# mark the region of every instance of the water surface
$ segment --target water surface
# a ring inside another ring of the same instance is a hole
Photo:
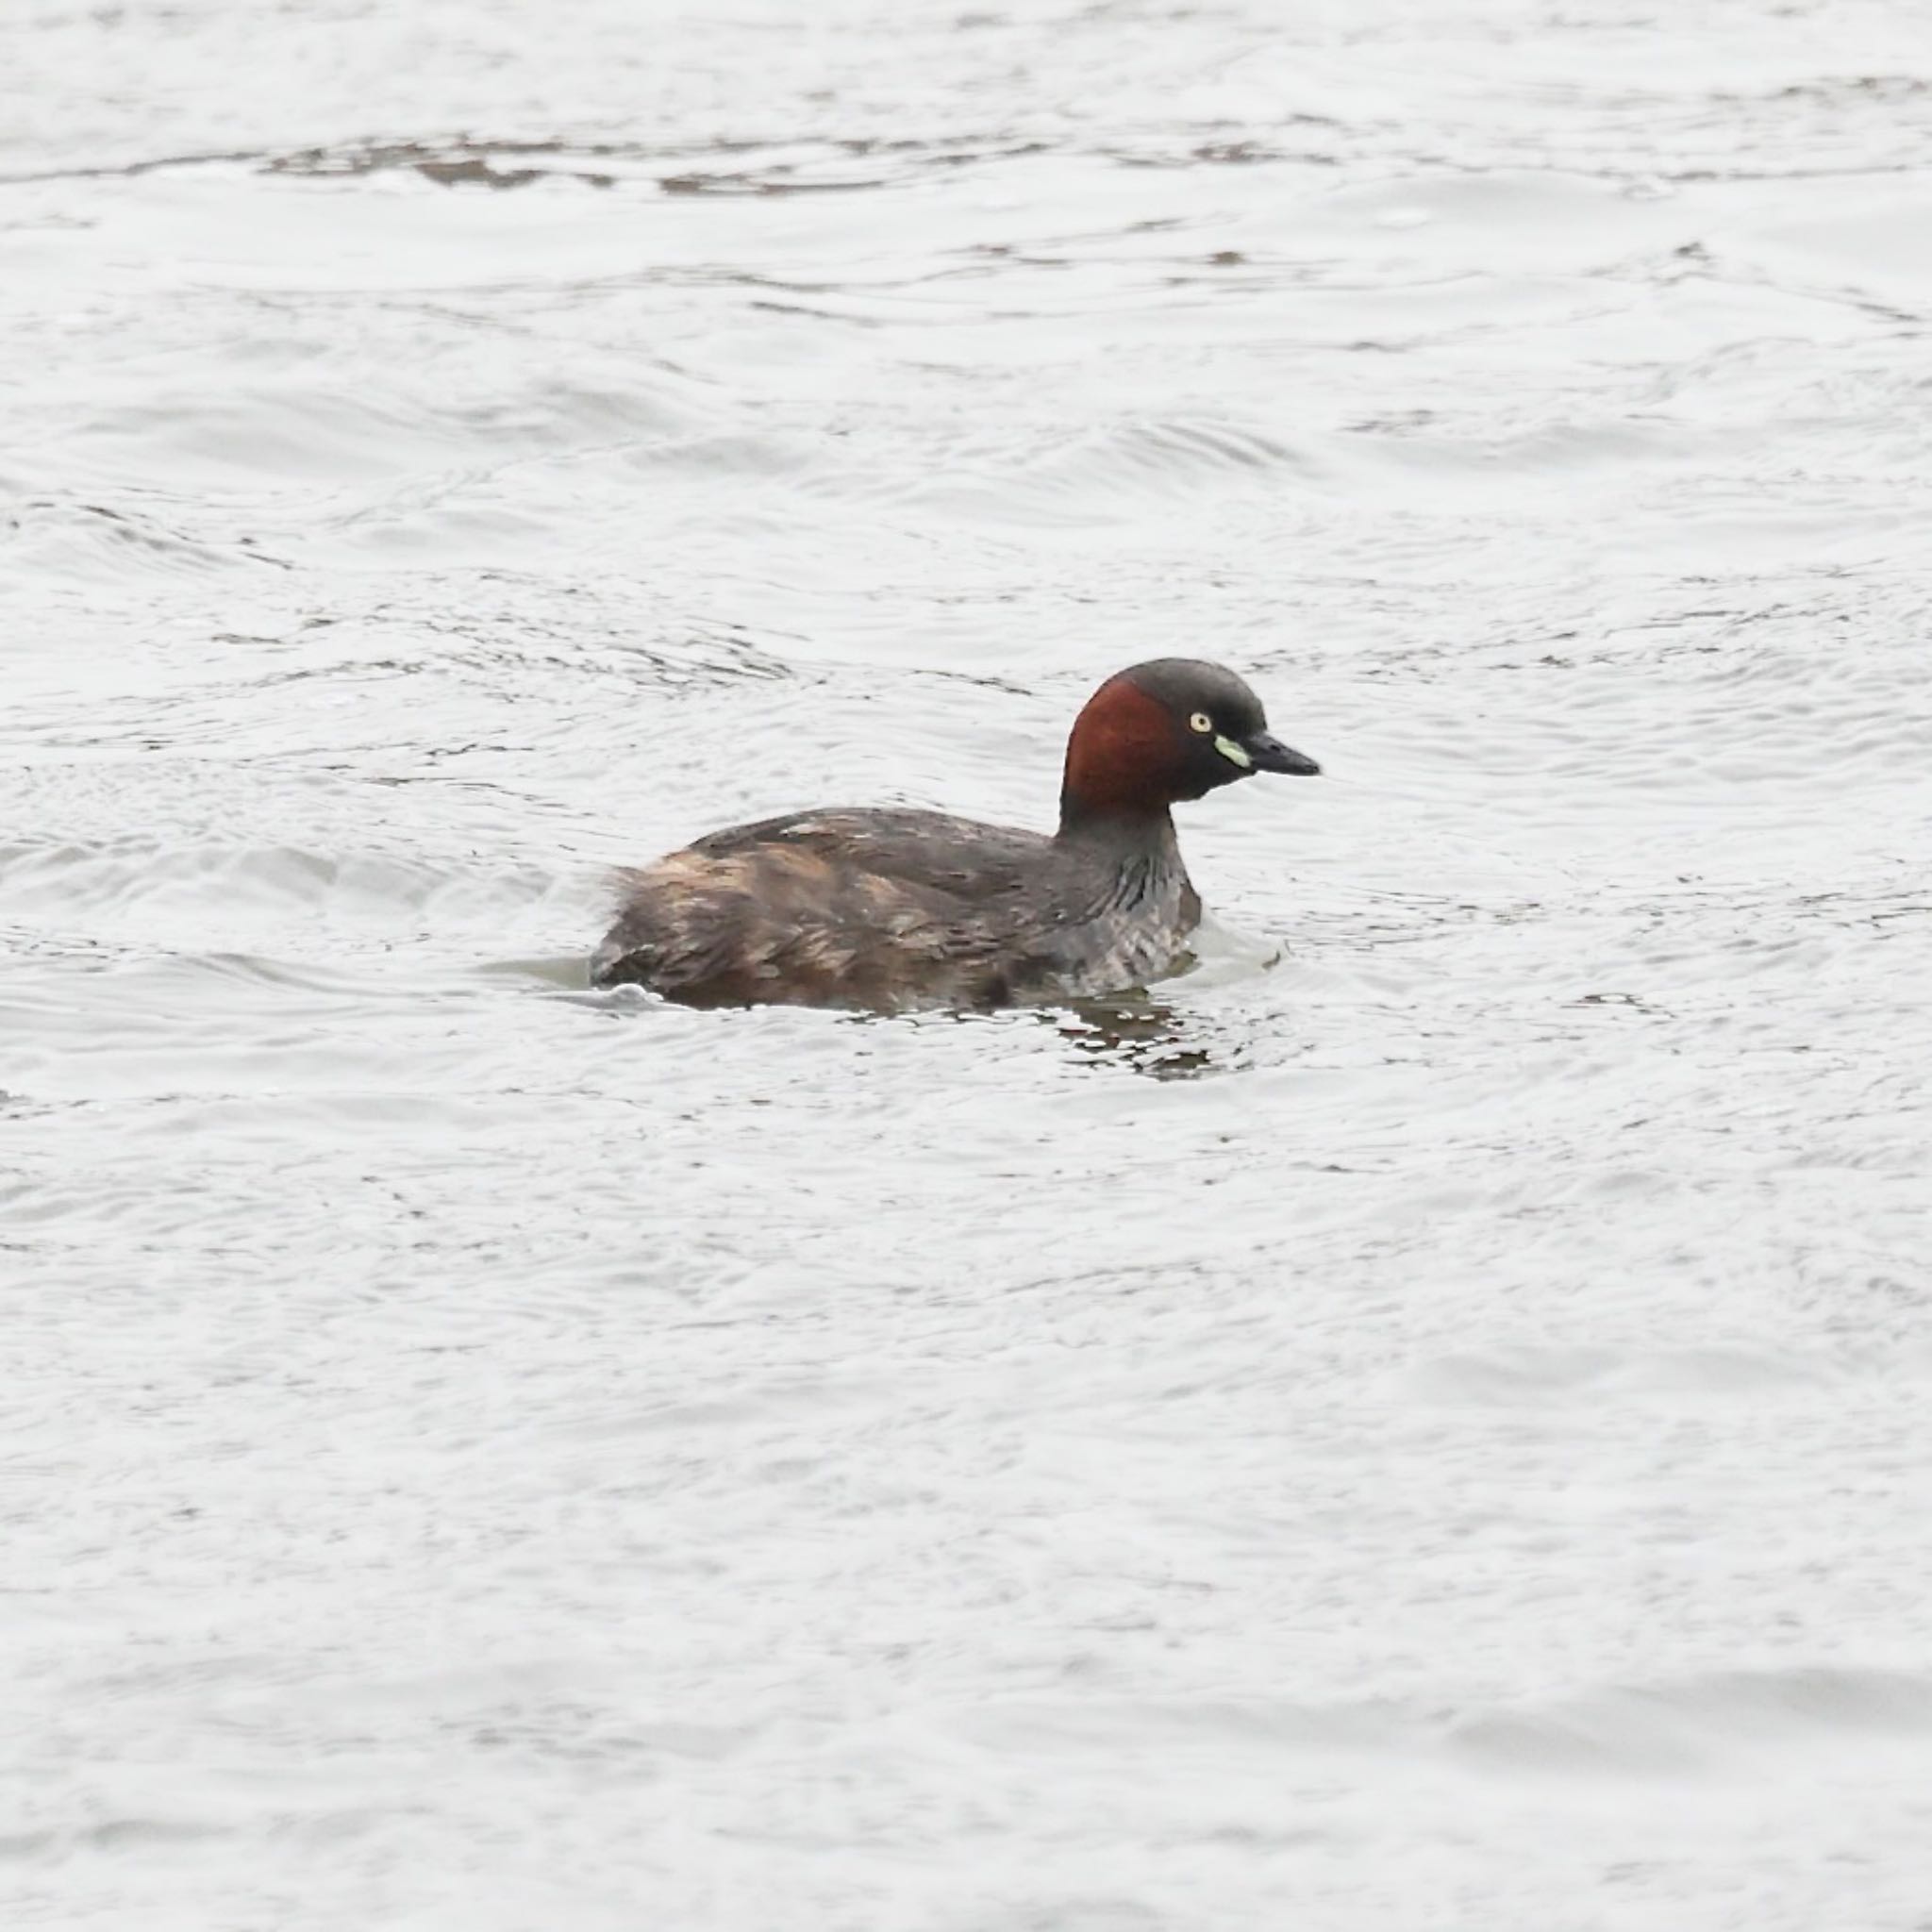
[[[1932,30],[1908,0],[1699,6],[1674,30],[1622,0],[1366,0],[1348,6],[575,4],[38,5],[0,25],[11,106],[0,131],[0,1089],[10,1424],[1,1884],[8,1924],[200,1932],[1340,1927],[1911,1929],[1932,1912],[1932,1646],[1924,1612],[1931,1029],[1924,534],[1932,514]],[[1185,814],[1191,869],[1228,934],[1207,971],[1134,1001],[983,1019],[690,1013],[581,989],[612,866],[763,811],[893,800],[1043,824],[1072,711],[1119,664],[1181,651],[1236,664],[1326,778],[1227,791]]]

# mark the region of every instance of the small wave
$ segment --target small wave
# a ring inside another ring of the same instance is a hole
[[[196,901],[227,909],[239,902],[294,908],[421,913],[448,898],[481,898],[501,907],[523,907],[547,900],[562,888],[558,875],[529,865],[459,869],[380,854],[341,855],[285,845],[263,846],[189,843],[132,835],[108,841],[25,841],[0,847],[0,878],[17,913],[39,909],[75,913],[121,910],[162,900],[178,908]]]
[[[1920,1674],[1851,1667],[1799,1667],[1787,1670],[1714,1672],[1655,1684],[1610,1685],[1539,1707],[1444,1708],[1407,1699],[1291,1700],[1265,1697],[1173,1702],[1152,1699],[1017,1700],[985,1708],[958,1721],[966,1735],[985,1748],[1080,1757],[1159,1741],[1166,1751],[1193,1757],[1243,1756],[1257,1752],[1324,1755],[1368,1753],[1417,1761],[1442,1754],[1470,1769],[1530,1774],[1548,1773],[1648,1777],[1740,1768],[1761,1754],[1807,1750],[1835,1738],[1847,1744],[1887,1737],[1917,1739],[1932,1730],[1932,1681]]]
[[[886,187],[912,173],[1034,152],[1038,144],[997,135],[981,141],[847,136],[782,142],[730,139],[682,144],[458,136],[351,142],[264,155],[197,156],[149,166],[190,165],[215,159],[258,161],[267,174],[308,179],[347,180],[385,174],[410,174],[438,188],[512,192],[542,182],[573,183],[597,190],[646,186],[671,196],[768,196],[841,192]]]
[[[1868,1669],[1820,1666],[1761,1671],[1714,1672],[1662,1684],[1616,1686],[1540,1708],[1483,1711],[1450,1719],[1444,1740],[1455,1756],[1499,1769],[1536,1774],[1551,1771],[1641,1775],[1722,1769],[1727,1759],[1807,1749],[1834,1739],[1845,1744],[1886,1736],[1918,1738],[1932,1730],[1932,1681],[1922,1675]]]
[[[1537,1347],[1448,1356],[1416,1367],[1407,1379],[1412,1392],[1424,1401],[1457,1406],[1508,1408],[1574,1405],[1580,1390],[1704,1399],[1727,1396],[1748,1397],[1764,1390],[1813,1386],[1824,1377],[1820,1367],[1768,1350],[1740,1346],[1704,1345],[1647,1351]]]
[[[1321,487],[1325,471],[1314,456],[1257,425],[1208,418],[1176,417],[1124,423],[1041,448],[973,453],[963,460],[896,491],[873,491],[946,508],[982,522],[1078,525],[1109,523],[1165,504],[1247,492],[1274,494],[1287,487]],[[847,485],[828,481],[826,493],[846,494]]]
[[[106,578],[194,578],[228,571],[292,568],[287,559],[258,546],[252,537],[241,534],[226,541],[212,541],[170,525],[163,511],[142,508],[126,500],[118,508],[96,502],[41,498],[29,500],[11,511],[0,539],[0,565],[27,578],[95,588]]]

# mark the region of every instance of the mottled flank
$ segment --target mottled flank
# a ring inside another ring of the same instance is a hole
[[[841,809],[797,814],[720,832],[625,876],[625,909],[592,959],[592,979],[605,986],[635,982],[694,1007],[784,1003],[892,1010],[925,1006],[990,1008],[1109,991],[1169,974],[1182,962],[1201,908],[1164,814],[1161,835],[1125,854],[1106,836],[1058,838],[928,812]]]

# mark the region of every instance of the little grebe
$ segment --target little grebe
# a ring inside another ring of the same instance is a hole
[[[829,809],[790,815],[720,831],[625,876],[623,909],[591,963],[595,986],[637,983],[687,1006],[714,1007],[772,1003],[891,1010],[922,1007],[989,1008],[1095,996],[1142,986],[1177,969],[1202,908],[1180,855],[1169,807],[1261,771],[1314,776],[1321,767],[1269,735],[1260,703],[1241,677],[1213,663],[1171,658],[1133,666],[1103,683],[1077,717],[1067,746],[1058,830],[1052,837],[924,810]]]

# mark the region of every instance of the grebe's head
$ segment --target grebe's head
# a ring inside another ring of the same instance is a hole
[[[1079,714],[1069,741],[1061,801],[1061,826],[1102,816],[1157,816],[1175,802],[1195,799],[1221,786],[1263,771],[1303,776],[1320,774],[1317,762],[1279,741],[1268,730],[1261,704],[1243,680],[1224,667],[1196,659],[1165,658],[1136,665],[1116,675],[1100,687]]]

